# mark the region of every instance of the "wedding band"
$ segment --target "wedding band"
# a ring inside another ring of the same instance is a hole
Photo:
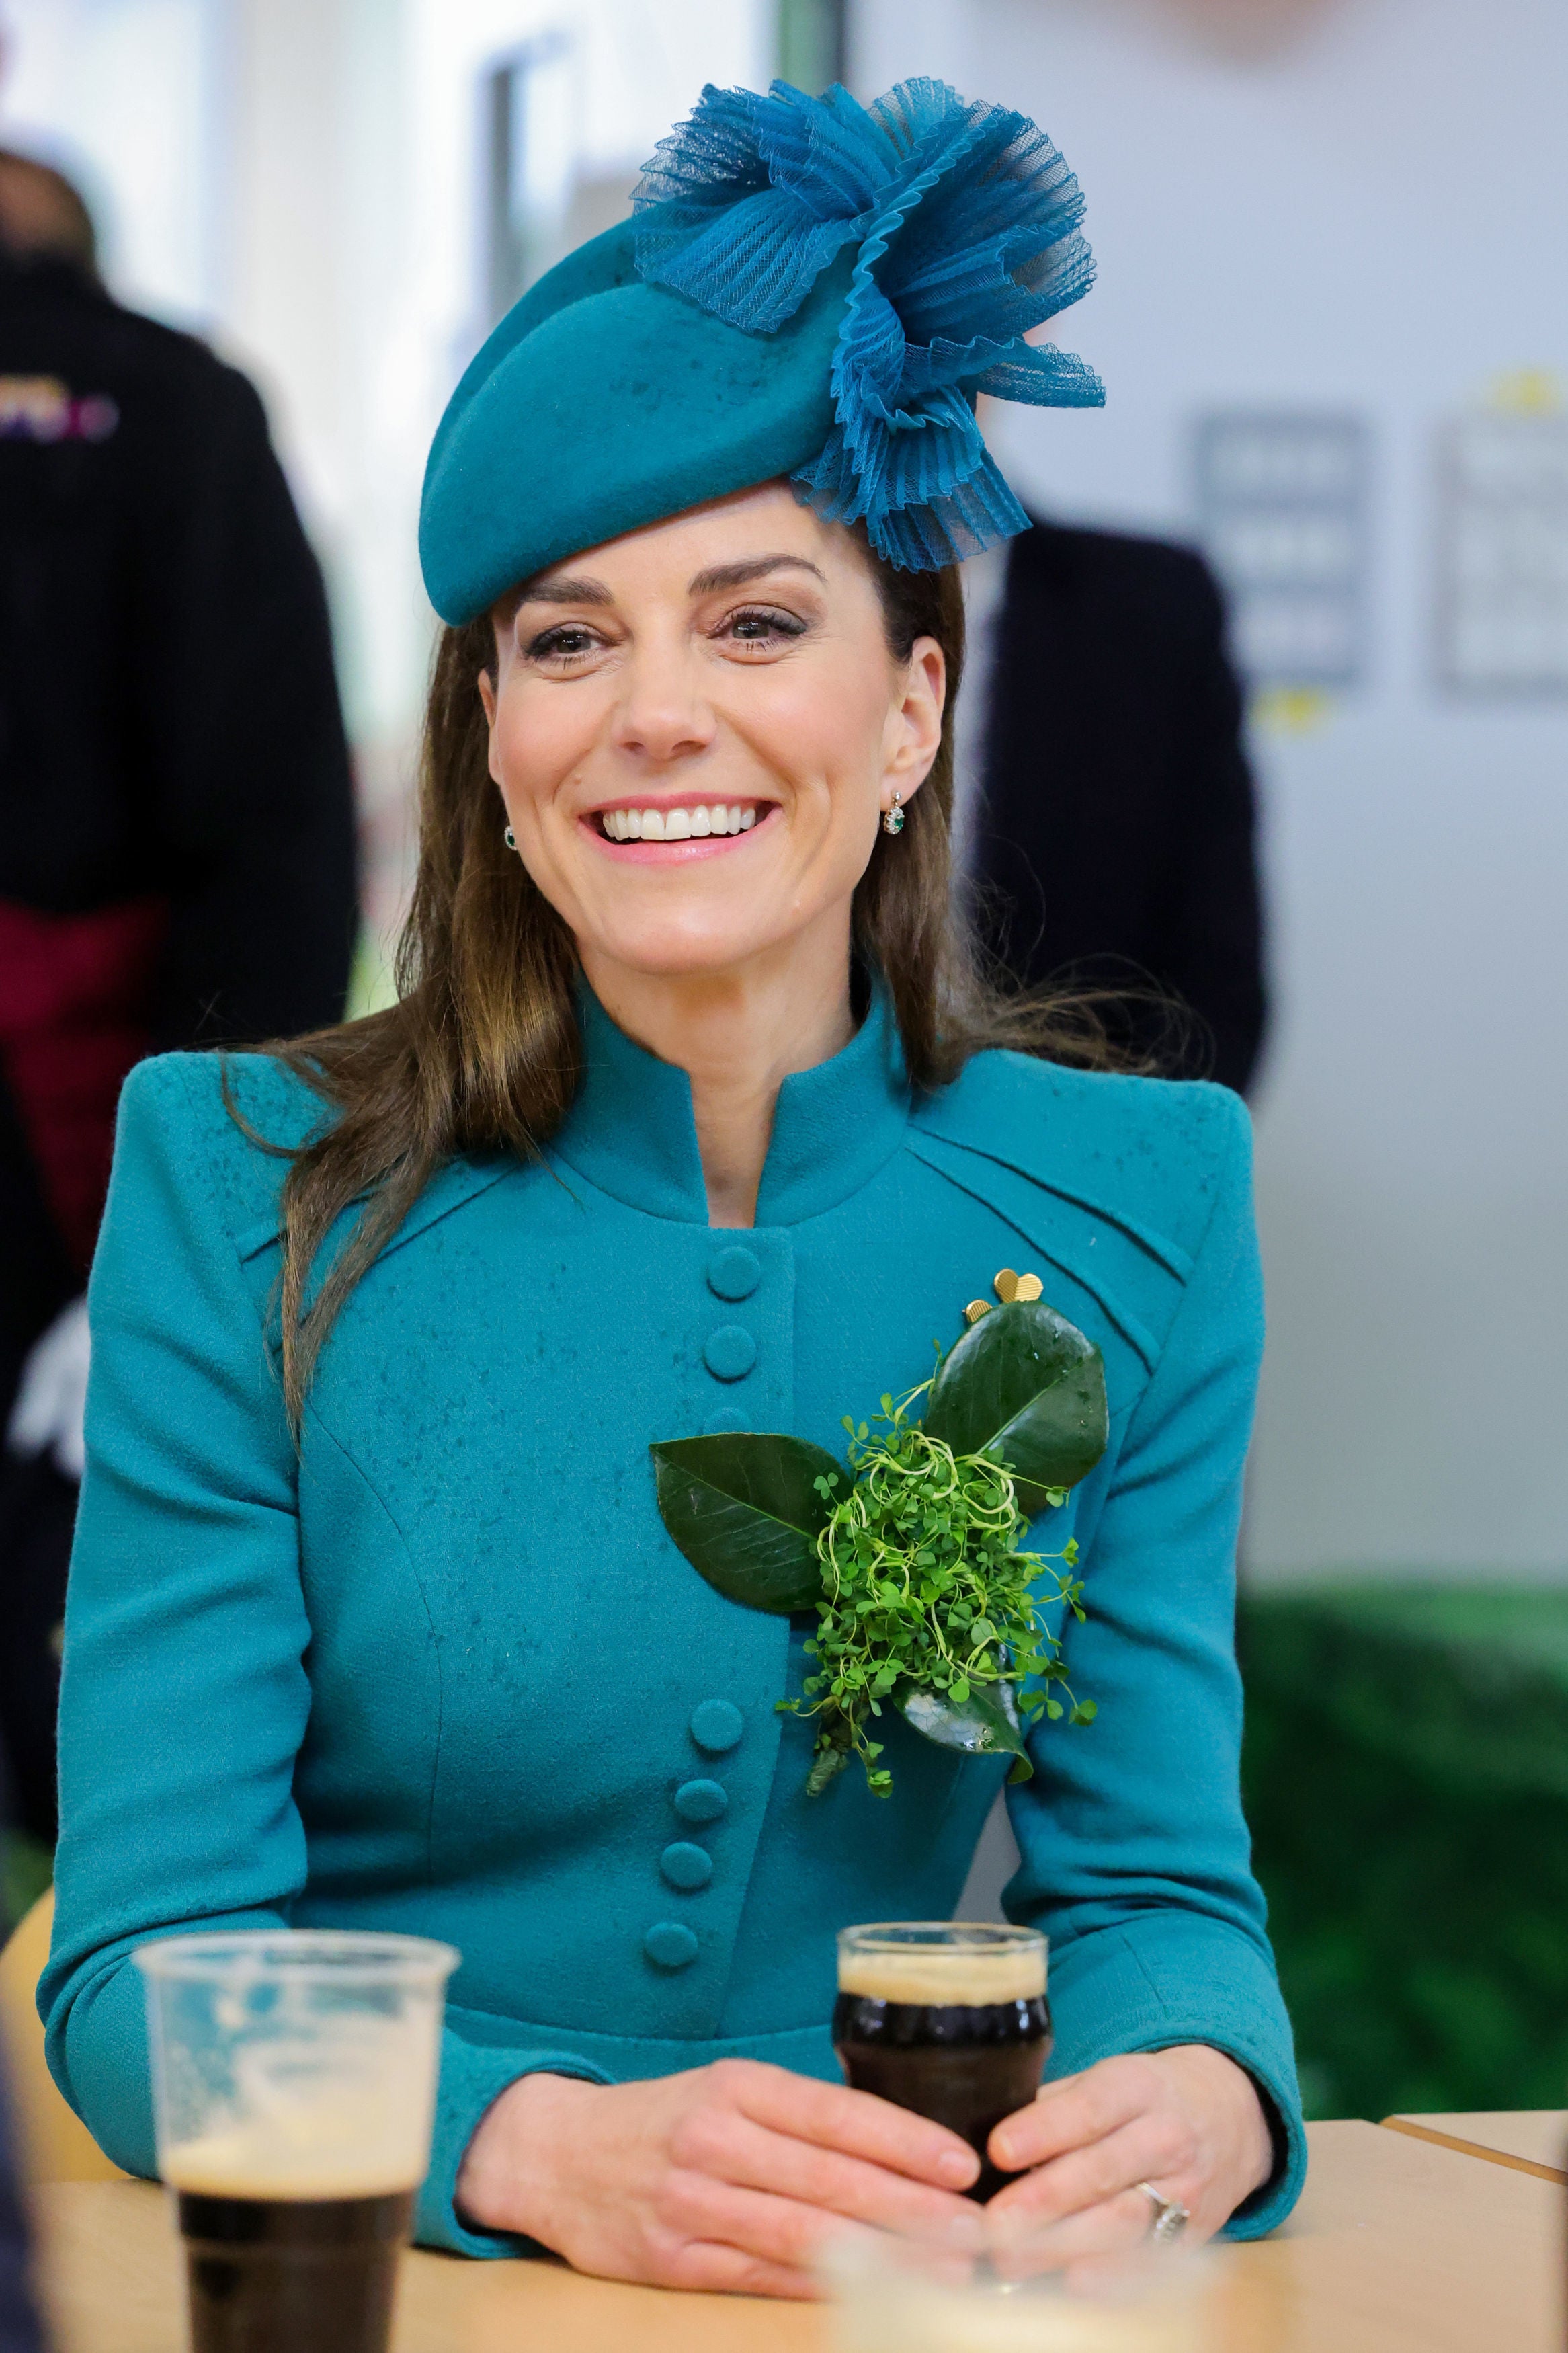
[[[1179,2238],[1191,2218],[1190,2210],[1178,2201],[1167,2200],[1147,2181],[1141,2181],[1134,2186],[1150,2200],[1154,2214],[1147,2235],[1154,2241],[1169,2243]]]

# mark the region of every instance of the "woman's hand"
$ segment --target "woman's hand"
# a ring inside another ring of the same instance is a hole
[[[1274,2162],[1271,2138],[1260,2100],[1249,2077],[1236,2063],[1210,2046],[1191,2043],[1155,2053],[1114,2057],[1043,2087],[1034,2105],[1006,2119],[992,2135],[988,2151],[997,2167],[1027,2173],[992,2199],[986,2214],[1013,2226],[1049,2224],[1052,2263],[1069,2269],[1076,2262],[1120,2250],[1147,2236],[1155,2216],[1150,2200],[1136,2185],[1147,2181],[1162,2198],[1190,2209],[1189,2238],[1212,2236],[1247,2196],[1268,2179]]]
[[[527,2234],[590,2274],[683,2288],[803,2298],[817,2292],[809,2266],[825,2242],[855,2222],[952,2234],[955,2245],[972,2242],[980,2211],[961,2195],[979,2171],[973,2150],[946,2129],[871,2096],[752,2061],[731,2059],[659,2079],[606,2087],[543,2073],[520,2078],[492,2105],[469,2144],[458,2178],[457,2207],[471,2226]]]

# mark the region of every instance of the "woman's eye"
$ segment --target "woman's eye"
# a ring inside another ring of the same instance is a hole
[[[569,660],[581,658],[594,651],[601,642],[595,633],[584,626],[563,624],[548,629],[533,639],[529,648],[530,659],[548,660],[553,659]]]
[[[775,608],[748,608],[728,617],[719,632],[745,647],[766,646],[799,638],[809,625],[798,616]]]

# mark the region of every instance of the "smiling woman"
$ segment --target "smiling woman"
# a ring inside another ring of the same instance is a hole
[[[1238,1804],[1233,1553],[1261,1329],[1245,1114],[1222,1091],[1095,1071],[1092,1028],[981,985],[949,904],[952,705],[963,661],[959,557],[1024,522],[973,422],[979,389],[1051,404],[1099,396],[1083,364],[1023,338],[1088,283],[1076,183],[1033,124],[918,82],[879,102],[711,91],[650,165],[637,218],[560,264],[503,322],[456,391],[430,455],[420,547],[443,633],[428,701],[418,877],[390,1010],[248,1057],[163,1057],[130,1082],[94,1288],[89,1458],[67,1625],[56,1945],[43,1990],[56,2075],[120,2163],[153,2164],[135,1944],[176,1929],[288,1926],[412,1931],[458,1945],[420,2235],[477,2255],[553,2249],[585,2270],[683,2285],[801,2295],[844,2221],[963,2230],[978,2154],[947,2128],[833,2080],[834,1930],[951,1912],[1003,1776],[1024,1863],[1006,1897],[1017,1921],[1050,1932],[1058,2081],[989,2136],[1002,2211],[1045,2230],[1068,2264],[1160,2229],[1263,2231],[1292,2203],[1304,2163],[1292,2061]],[[1047,1395],[1071,1367],[1094,1441],[1051,1451]],[[1024,1546],[1027,1514],[1046,1519],[1074,1595]],[[1054,1679],[1068,1672],[1091,1705],[1063,1725]],[[852,1495],[826,1451],[850,1409]],[[869,1535],[860,1482],[889,1485]],[[873,1772],[829,1771],[847,1739]],[[820,1589],[817,1634],[787,1613]],[[919,1510],[895,1484],[919,1455]]]

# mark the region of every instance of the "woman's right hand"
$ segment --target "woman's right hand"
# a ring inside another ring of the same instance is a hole
[[[589,2274],[688,2289],[805,2298],[818,2292],[810,2268],[823,2243],[852,2223],[951,2233],[955,2245],[970,2243],[980,2211],[960,2193],[976,2179],[977,2160],[967,2144],[944,2128],[873,2096],[753,2061],[731,2059],[669,2076],[607,2087],[544,2073],[519,2078],[492,2104],[469,2143],[458,2179],[458,2212],[473,2228],[526,2234]]]

